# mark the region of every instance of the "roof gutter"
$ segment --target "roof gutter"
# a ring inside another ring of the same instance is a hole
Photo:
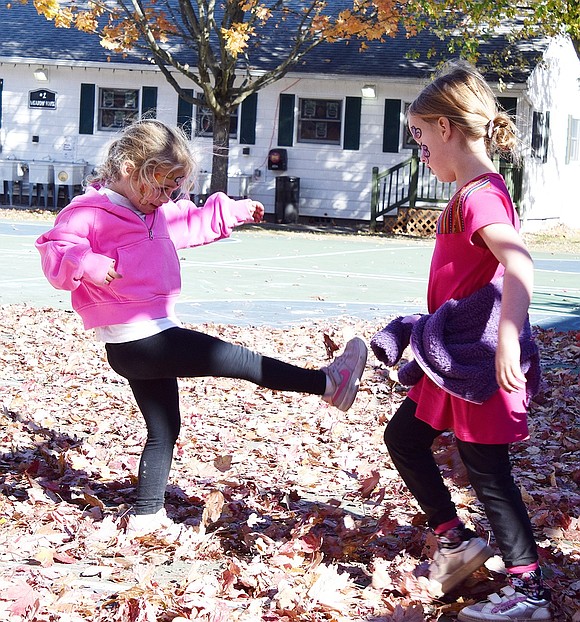
[[[124,63],[87,61],[77,60],[58,60],[46,58],[16,57],[4,57],[0,55],[0,65],[12,64],[15,65],[46,65],[55,67],[70,68],[79,68],[102,69],[114,68],[118,70],[137,71],[160,71],[154,63],[149,64],[145,63],[134,63],[128,62]]]

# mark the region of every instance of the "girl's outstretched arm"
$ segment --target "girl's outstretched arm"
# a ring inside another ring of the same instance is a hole
[[[533,261],[518,232],[511,225],[497,223],[486,226],[478,231],[481,238],[497,259],[505,268],[501,313],[498,334],[498,346],[496,354],[496,378],[500,387],[509,392],[515,391],[524,387],[526,381],[520,365],[520,354],[519,335],[526,319],[533,291]]]
[[[261,203],[248,199],[234,200],[223,193],[219,192],[209,196],[203,206],[199,207],[189,200],[180,199],[175,203],[169,202],[162,207],[166,217],[172,240],[177,248],[184,248],[204,245],[230,236],[234,228],[244,223],[259,222],[263,218],[264,209]]]

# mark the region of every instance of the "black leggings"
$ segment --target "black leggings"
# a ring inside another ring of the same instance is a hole
[[[508,444],[482,444],[466,442],[456,439],[458,450],[469,476],[470,482],[478,498],[483,505],[506,567],[523,566],[537,562],[537,551],[531,524],[519,490],[512,478]],[[416,403],[407,397],[390,421],[385,431],[385,441],[392,460],[403,480],[427,516],[429,525],[434,528],[457,517],[456,509],[431,451],[434,440],[442,433],[415,417]]]
[[[116,344],[106,343],[107,358],[112,368],[123,377],[127,378],[147,426],[147,440],[140,460],[137,495],[135,510],[136,514],[152,514],[162,508],[173,455],[173,449],[179,434],[181,420],[180,416],[177,378],[206,376],[239,378],[270,389],[322,395],[326,388],[326,374],[320,370],[308,370],[259,354],[248,349],[199,332],[182,328],[171,328],[155,335],[141,340]]]

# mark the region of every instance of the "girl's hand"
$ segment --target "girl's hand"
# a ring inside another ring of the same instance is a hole
[[[257,201],[251,201],[249,208],[250,214],[254,222],[258,223],[263,220],[264,212],[264,208],[263,204]]]
[[[118,279],[123,278],[122,275],[115,271],[115,264],[114,260],[111,264],[107,274],[104,281],[106,285],[110,285],[110,284],[114,279]]]
[[[512,393],[525,387],[526,383],[526,379],[521,369],[520,360],[521,349],[518,339],[513,339],[503,344],[500,337],[495,359],[496,365],[496,380],[499,386],[507,392]]]

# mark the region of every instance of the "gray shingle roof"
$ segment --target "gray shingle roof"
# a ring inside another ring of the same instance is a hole
[[[293,68],[293,72],[315,74],[352,75],[403,78],[426,78],[439,61],[447,57],[446,44],[431,33],[425,32],[418,37],[407,39],[402,33],[381,43],[370,42],[366,51],[361,53],[358,42],[323,43],[313,50]],[[28,4],[13,3],[9,10],[5,5],[0,5],[0,61],[13,58],[76,64],[90,63],[151,64],[142,53],[134,51],[126,55],[113,53],[103,48],[99,43],[98,37],[71,29],[56,28],[54,24],[38,14],[30,0]],[[266,70],[274,66],[283,55],[292,33],[289,26],[274,31],[267,27],[259,38],[259,45],[250,51],[250,61],[252,68]],[[537,57],[544,47],[542,42],[519,42],[517,49],[529,59]],[[499,35],[482,44],[482,60],[503,47],[507,41]],[[509,78],[516,82],[524,82],[529,73],[529,68],[512,72]],[[194,64],[194,51],[183,49],[175,54],[187,56],[190,64]],[[495,72],[486,72],[488,78],[495,79]],[[434,56],[429,56],[428,52],[433,49],[437,50]],[[339,4],[346,4],[346,0],[332,0]]]
[[[11,58],[48,60],[55,61],[69,61],[73,63],[108,62],[109,58],[116,63],[126,63],[145,62],[136,55],[124,58],[119,54],[113,55],[101,46],[97,37],[74,29],[56,28],[55,24],[38,15],[31,0],[24,5],[14,1],[9,9],[3,3],[0,8],[0,59]]]

